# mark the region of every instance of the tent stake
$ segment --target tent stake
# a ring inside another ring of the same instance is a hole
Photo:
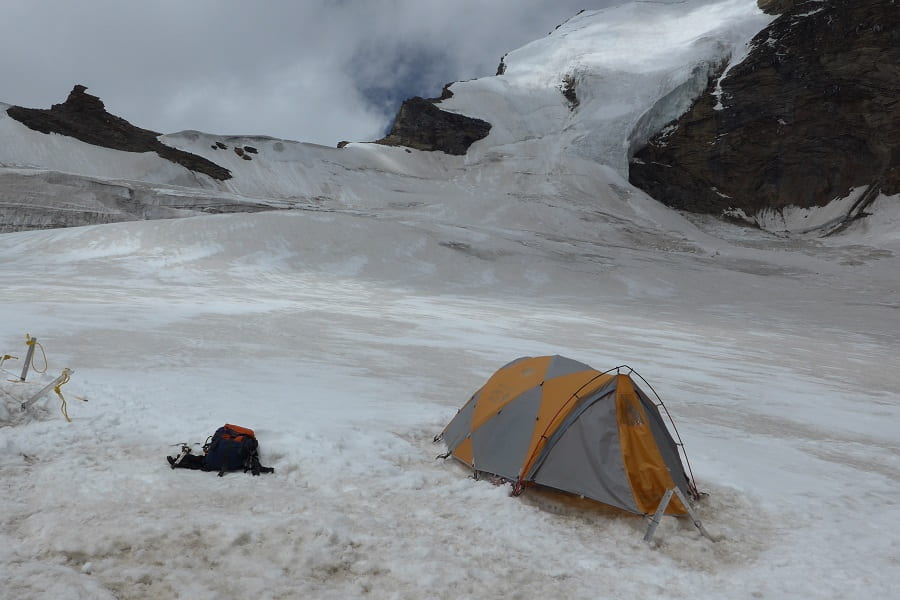
[[[643,538],[643,542],[650,542],[671,499],[676,488],[673,488],[666,491],[657,509],[651,519],[650,524]]]
[[[681,491],[681,490],[676,487],[674,491],[685,508],[694,525],[699,530],[700,534],[713,542],[719,541],[718,539],[711,536],[694,513],[689,502],[687,500]]]
[[[719,541],[709,534],[692,510],[691,506],[679,488],[675,487],[666,491],[657,509],[651,519],[650,523],[642,541],[650,542],[664,514],[666,509],[672,498],[673,494],[677,496],[686,510],[693,524],[699,531],[701,535],[714,542]]]

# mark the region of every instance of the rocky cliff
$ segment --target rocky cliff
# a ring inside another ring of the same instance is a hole
[[[708,87],[688,111],[649,140],[646,146],[635,152],[630,166],[630,181],[669,206],[703,213],[756,215],[765,210],[780,210],[787,206],[814,207],[848,195],[852,188],[869,187],[866,196],[900,194],[900,0],[759,0],[760,7],[779,16],[753,39],[747,58],[708,81]]]
[[[452,94],[446,86],[441,98],[428,99],[416,97],[404,101],[388,135],[376,142],[384,145],[403,146],[425,151],[440,151],[455,155],[464,155],[473,143],[487,136],[492,126],[485,121],[442,110],[435,105]]]
[[[85,93],[87,87],[76,84],[64,103],[54,105],[49,109],[35,109],[12,106],[7,111],[8,115],[32,129],[46,134],[55,133],[73,137],[90,144],[130,152],[154,152],[163,158],[181,165],[193,171],[203,173],[218,180],[227,180],[232,176],[228,170],[202,157],[164,145],[157,138],[159,133],[137,127],[125,120],[107,112],[103,103],[98,97]]]

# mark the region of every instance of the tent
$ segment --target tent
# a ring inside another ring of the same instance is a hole
[[[449,455],[480,473],[491,474],[514,483],[514,493],[518,495],[527,486],[537,484],[583,496],[636,514],[653,514],[663,503],[665,514],[682,515],[691,511],[678,498],[698,497],[695,486],[682,465],[679,448],[667,428],[657,406],[630,376],[636,373],[628,367],[619,367],[603,373],[575,360],[556,355],[520,358],[502,367],[472,396],[436,439],[445,441]],[[668,490],[679,490],[674,499]]]

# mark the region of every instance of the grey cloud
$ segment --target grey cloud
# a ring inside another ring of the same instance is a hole
[[[341,140],[368,140],[380,136],[389,124],[400,100],[415,95],[436,95],[444,83],[494,74],[501,55],[545,34],[585,6],[570,0],[551,2],[500,0],[495,1],[349,0],[337,2],[324,0],[251,2],[232,0],[159,0],[150,4],[109,0],[9,0],[0,27],[0,101],[41,108],[62,101],[74,83],[82,83],[104,100],[108,109],[140,126],[163,132],[196,129],[223,134],[260,134],[332,145]]]

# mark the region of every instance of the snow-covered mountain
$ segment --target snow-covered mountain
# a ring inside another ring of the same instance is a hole
[[[158,137],[132,132],[117,143],[163,144],[162,154],[190,163],[194,156],[228,171],[228,178],[203,174],[153,152],[127,152],[57,134],[38,133],[0,112],[0,212],[10,228],[58,228],[0,234],[0,358],[0,405],[0,598],[31,599],[322,598],[747,598],[889,598],[898,587],[898,419],[896,349],[900,341],[900,209],[895,197],[880,195],[863,218],[832,234],[782,235],[671,209],[628,183],[629,160],[643,141],[689,106],[716,70],[739,59],[747,41],[773,19],[746,0],[689,1],[678,3],[637,2],[577,15],[547,37],[504,56],[501,76],[453,84],[435,108],[492,125],[460,155],[389,145],[417,135],[416,145],[448,143],[445,138],[416,132],[416,122],[442,127],[445,118],[420,103],[384,142],[328,148],[283,140],[186,132]],[[673,414],[704,498],[695,509],[719,542],[703,539],[690,524],[665,517],[651,546],[640,541],[648,520],[532,488],[520,497],[435,456],[445,450],[432,440],[495,369],[520,356],[564,354],[603,370],[628,363],[650,382]],[[185,442],[201,442],[226,421],[255,429],[270,476],[172,471],[165,460]],[[52,387],[26,411],[20,405],[59,376],[64,366],[75,371],[62,389],[73,422],[65,422]],[[28,332],[43,345],[25,383],[19,382]],[[825,224],[845,209],[840,202],[807,214]]]
[[[512,211],[561,195],[573,205],[631,220],[633,211],[619,212],[623,205],[647,205],[647,197],[628,183],[629,161],[648,139],[688,109],[722,71],[728,72],[746,56],[750,39],[774,19],[749,0],[690,0],[679,3],[631,2],[602,11],[583,11],[545,37],[504,56],[498,76],[452,84],[437,103],[424,102],[434,113],[458,119],[443,128],[460,138],[460,119],[488,123],[490,132],[473,134],[455,155],[356,142],[337,149],[270,138],[226,137],[192,131],[160,136],[156,150],[123,152],[100,146],[94,137],[41,133],[24,125],[27,110],[3,105],[0,117],[0,230],[17,230],[271,208],[314,207],[325,210],[367,210],[382,203],[374,188],[405,198],[392,203],[433,205],[439,195],[442,211],[461,211],[461,221],[468,221],[473,210]],[[439,147],[415,137],[437,137],[440,118],[419,122],[402,109],[394,130],[384,141],[419,148]],[[854,198],[849,197],[827,210],[805,207],[799,223],[790,220],[756,219],[779,230],[810,229],[833,221],[835,212],[847,211]],[[197,159],[193,164],[161,156],[159,147]],[[68,114],[74,120],[85,114],[78,106]],[[528,223],[511,221],[509,227],[525,227]],[[665,201],[666,191],[656,186],[655,191]],[[107,115],[96,126],[116,119]]]

